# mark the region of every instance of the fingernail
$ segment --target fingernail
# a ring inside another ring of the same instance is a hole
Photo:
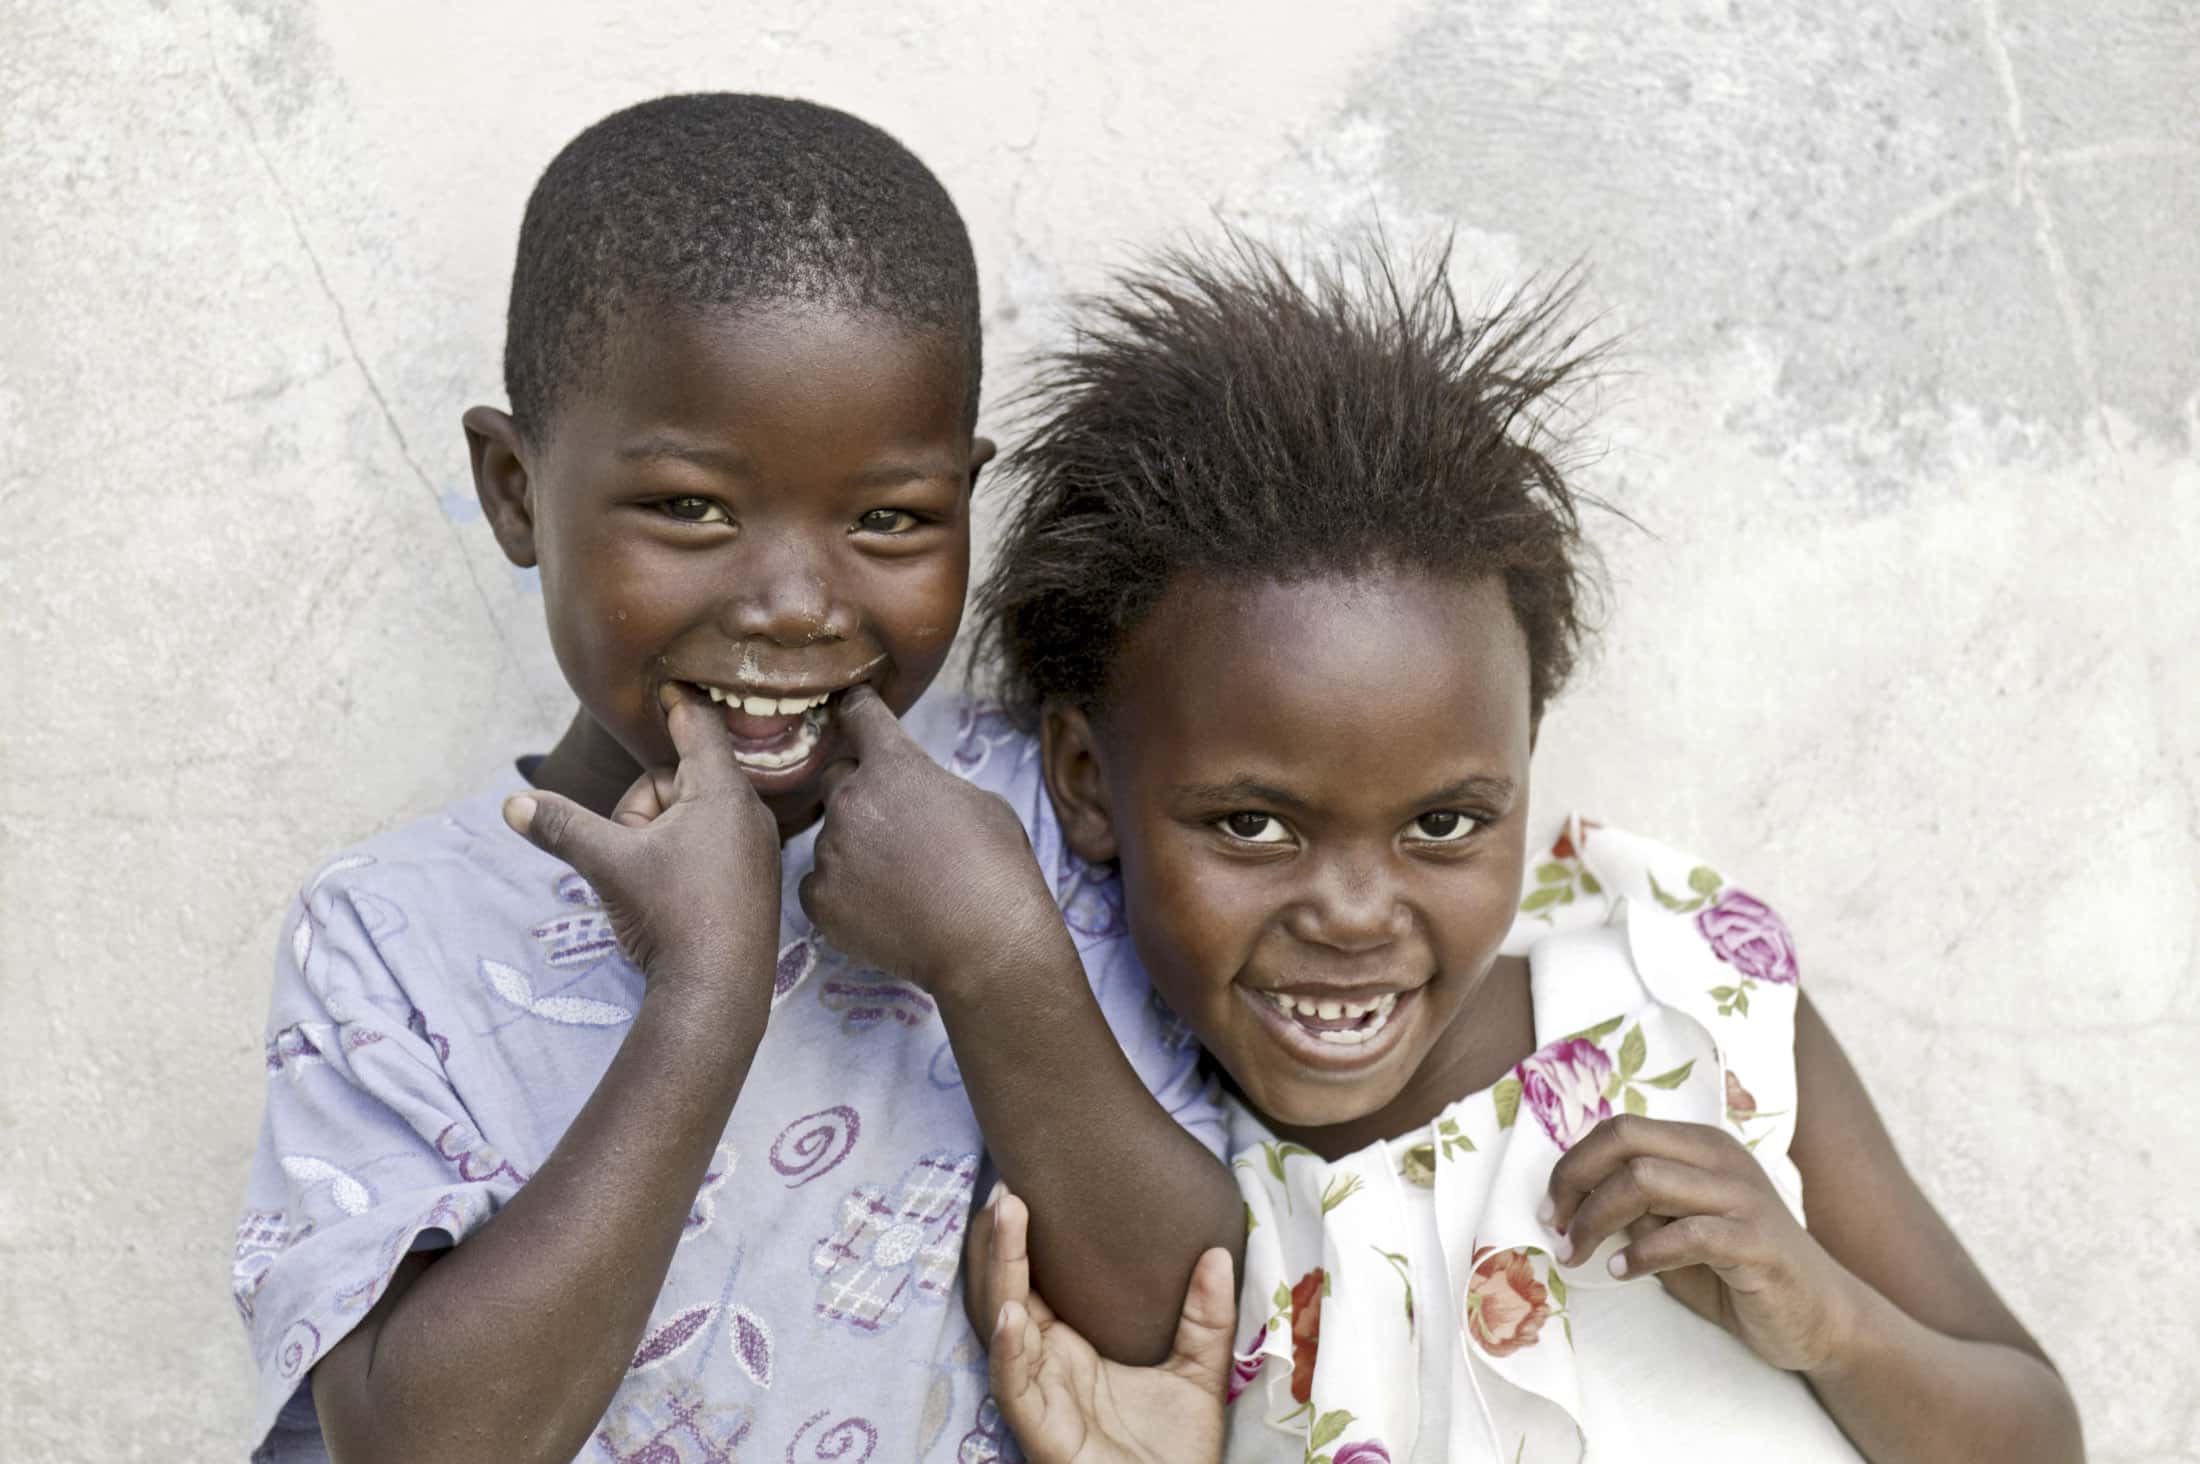
[[[1616,1278],[1624,1278],[1628,1273],[1628,1263],[1624,1252],[1614,1253],[1608,1265],[1609,1273]]]
[[[1555,1204],[1549,1196],[1545,1195],[1539,1202],[1537,1212],[1538,1221],[1548,1227],[1555,1217]]]
[[[989,1193],[988,1199],[986,1203],[989,1208],[996,1206],[1004,1190],[1005,1182],[1001,1180],[996,1180]]]
[[[1009,1305],[1005,1302],[997,1315],[994,1334],[997,1338],[1007,1328],[1009,1319]]]
[[[668,710],[677,705],[680,699],[680,694],[676,683],[668,680],[660,685],[659,692],[659,698],[661,706]]]
[[[537,806],[535,798],[523,795],[517,795],[506,800],[502,809],[505,820],[514,831],[525,834],[530,826],[532,818]]]

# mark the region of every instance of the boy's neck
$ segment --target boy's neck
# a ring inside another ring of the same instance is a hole
[[[536,787],[567,797],[598,815],[608,817],[642,771],[638,763],[583,710],[578,711],[557,744],[535,765],[530,778]]]
[[[1490,1087],[1537,1048],[1529,965],[1525,958],[1501,956],[1397,1096],[1382,1108],[1346,1123],[1316,1128],[1297,1128],[1260,1115],[1277,1137],[1302,1145],[1331,1162],[1377,1143],[1422,1129],[1458,1100]]]

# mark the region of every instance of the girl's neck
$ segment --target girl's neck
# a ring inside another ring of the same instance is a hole
[[[608,817],[641,772],[640,766],[584,709],[578,712],[556,745],[534,765],[530,779],[536,787],[565,796],[600,816]]]
[[[1524,957],[1500,956],[1398,1095],[1379,1109],[1346,1123],[1315,1128],[1301,1128],[1276,1122],[1263,1113],[1262,1121],[1280,1138],[1301,1145],[1330,1162],[1379,1142],[1422,1129],[1453,1104],[1496,1083],[1505,1073],[1537,1048],[1529,966]]]

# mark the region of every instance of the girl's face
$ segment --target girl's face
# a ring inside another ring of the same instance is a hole
[[[1156,987],[1266,1118],[1295,1130],[1349,1123],[1422,1098],[1413,1088],[1425,1065],[1439,1078],[1493,1038],[1462,1015],[1491,972],[1521,890],[1531,733],[1527,644],[1496,577],[1463,583],[1413,571],[1293,583],[1183,580],[1134,633],[1113,666],[1109,707],[1096,722],[1059,710],[1047,717],[1046,772],[1072,846],[1089,859],[1119,858],[1133,941]]]

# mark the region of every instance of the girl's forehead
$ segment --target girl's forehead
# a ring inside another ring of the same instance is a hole
[[[1411,570],[1292,581],[1242,581],[1206,576],[1177,583],[1129,638],[1111,674],[1111,721],[1173,762],[1350,765],[1371,777],[1387,764],[1469,760],[1526,772],[1530,672],[1526,641],[1498,578],[1450,579]]]

